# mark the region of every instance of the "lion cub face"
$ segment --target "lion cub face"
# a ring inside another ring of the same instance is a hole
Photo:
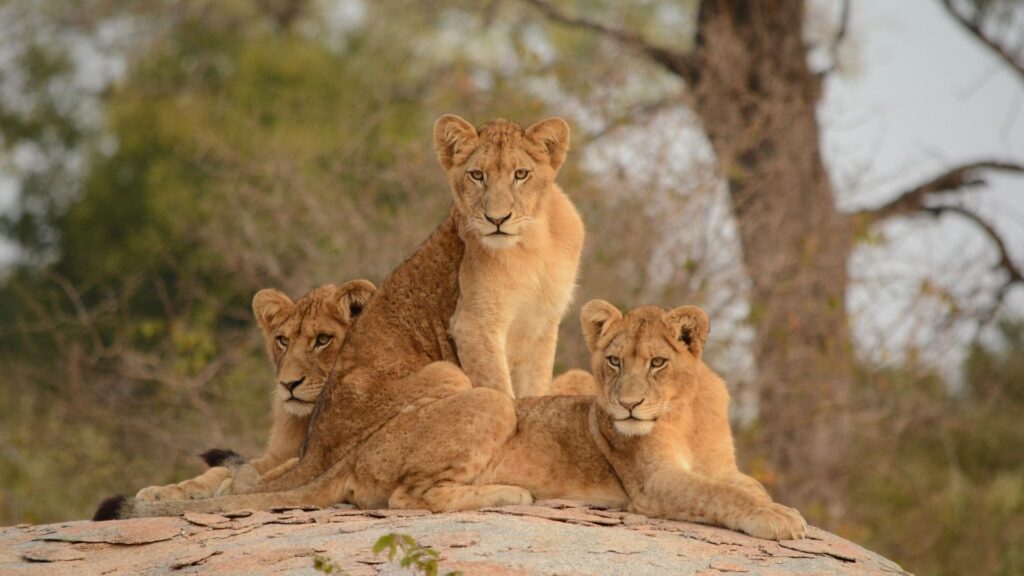
[[[542,216],[545,194],[551,187],[568,150],[570,135],[568,124],[560,118],[550,118],[525,129],[518,124],[499,118],[477,128],[458,116],[444,115],[436,122],[434,132],[435,150],[442,167],[446,170],[456,206],[465,219],[463,229],[479,239],[482,245],[491,249],[503,249],[515,246],[530,226]]]
[[[295,302],[282,292],[271,289],[264,289],[257,293],[252,304],[254,314],[265,338],[268,354],[276,369],[276,401],[281,403],[285,410],[298,417],[309,415],[334,366],[346,335],[354,320],[375,291],[373,284],[365,280],[353,280],[338,287],[329,284],[318,287]]]
[[[639,307],[623,314],[611,304],[602,300],[593,300],[584,305],[581,312],[581,323],[588,348],[592,354],[592,371],[598,384],[597,402],[613,418],[616,431],[628,436],[642,436],[650,433],[661,416],[671,413],[676,407],[692,398],[696,385],[696,371],[709,330],[708,317],[699,307],[685,306],[668,311],[652,306]]]

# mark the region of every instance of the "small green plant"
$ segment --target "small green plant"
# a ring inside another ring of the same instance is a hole
[[[412,536],[405,534],[390,533],[379,538],[371,550],[378,555],[386,551],[389,561],[393,561],[398,557],[399,565],[403,568],[412,568],[416,573],[421,573],[425,576],[438,576],[439,572],[438,561],[440,553],[429,547],[420,546]],[[346,574],[339,565],[326,556],[316,555],[314,559],[314,569],[325,574]],[[446,572],[443,576],[463,576],[463,572],[455,571]]]
[[[319,572],[322,572],[326,574],[338,574],[344,576],[346,573],[341,568],[341,567],[328,557],[320,555],[316,555],[314,558],[314,569]]]
[[[416,572],[421,572],[426,576],[438,576],[438,564],[439,552],[429,547],[420,546],[412,536],[405,534],[390,533],[379,538],[373,547],[373,553],[378,554],[387,551],[389,561],[393,561],[399,556],[399,565],[404,568],[413,568]],[[462,576],[462,572],[446,572],[444,576]]]

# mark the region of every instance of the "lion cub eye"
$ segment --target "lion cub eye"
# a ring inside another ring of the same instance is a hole
[[[619,368],[621,364],[620,357],[610,355],[606,357],[608,364],[614,368]]]
[[[523,169],[519,169],[514,172],[514,176],[515,180],[520,181],[525,180],[530,174],[529,170]]]
[[[282,349],[286,349],[288,347],[289,341],[285,336],[277,336],[276,341],[277,345]]]
[[[473,180],[480,182],[484,181],[484,175],[483,171],[479,170],[470,170],[468,173]]]
[[[665,358],[655,357],[650,362],[651,367],[656,369],[664,366],[667,361]]]
[[[318,334],[316,338],[316,347],[323,347],[329,344],[333,340],[333,336],[326,334]]]

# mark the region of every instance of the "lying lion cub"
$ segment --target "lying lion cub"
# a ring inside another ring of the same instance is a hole
[[[258,481],[259,477],[282,464],[298,457],[315,401],[326,383],[335,364],[348,330],[376,289],[368,280],[354,280],[337,287],[331,284],[320,286],[295,302],[282,292],[271,289],[263,289],[255,295],[252,305],[253,312],[263,334],[268,355],[275,368],[276,380],[272,405],[273,420],[266,452],[263,456],[248,462],[231,451],[212,450],[201,456],[212,467],[200,476],[174,484],[148,487],[139,491],[135,499],[142,501],[178,500],[206,498],[231,490],[230,478],[234,489]]]
[[[686,306],[667,311],[651,306],[633,309],[624,315],[610,303],[596,299],[582,307],[581,324],[591,354],[595,397],[544,397],[517,401],[518,432],[503,446],[476,484],[514,484],[528,489],[535,498],[571,498],[618,506],[649,516],[714,524],[766,539],[804,538],[807,524],[797,510],[773,502],[761,484],[737,469],[728,415],[729,396],[723,381],[700,359],[709,330],[707,315],[698,307]],[[583,376],[577,372],[573,377],[582,382]]]

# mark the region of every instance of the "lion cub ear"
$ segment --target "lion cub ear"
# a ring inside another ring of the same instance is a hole
[[[557,171],[564,162],[570,143],[570,127],[566,121],[557,117],[553,117],[541,121],[529,127],[526,131],[527,138],[545,147],[550,157],[552,167]]]
[[[454,163],[454,158],[460,151],[464,150],[477,140],[478,134],[474,126],[459,116],[448,114],[437,119],[434,128],[434,146],[439,162],[445,170],[450,169]]]
[[[344,324],[350,323],[352,319],[360,314],[365,306],[376,291],[376,287],[370,282],[362,279],[347,282],[337,288],[335,295],[338,305],[340,317]]]
[[[698,306],[682,306],[665,313],[664,319],[675,332],[679,341],[683,342],[695,357],[700,358],[705,343],[709,334],[709,324],[708,315]]]
[[[283,316],[294,306],[294,302],[284,293],[275,289],[263,289],[254,296],[252,303],[252,310],[257,321],[263,331],[268,332],[273,328],[275,321]]]
[[[581,326],[588,349],[593,353],[596,349],[599,341],[613,322],[622,318],[621,312],[613,305],[603,300],[596,299],[590,301],[583,306],[580,314]]]

